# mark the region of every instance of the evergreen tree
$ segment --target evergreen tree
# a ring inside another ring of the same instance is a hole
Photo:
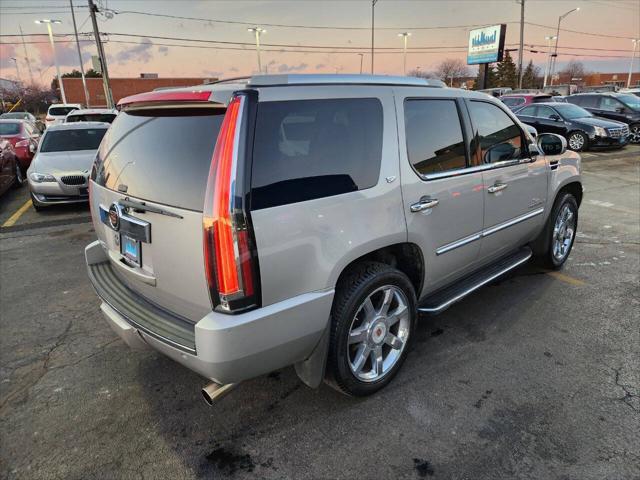
[[[539,87],[539,68],[534,65],[531,59],[524,71],[523,76],[522,87],[530,89],[537,88]]]
[[[497,69],[497,78],[498,86],[502,87],[506,87],[517,88],[518,80],[517,69],[515,63],[514,63],[509,51],[505,51],[503,61],[498,64]]]
[[[498,86],[498,84],[495,70],[492,64],[487,64],[488,71],[487,82],[484,88],[486,89],[491,88]],[[476,90],[480,89],[481,80],[480,76],[481,68],[479,68],[475,81],[474,88]]]

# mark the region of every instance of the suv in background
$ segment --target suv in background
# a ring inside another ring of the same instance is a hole
[[[85,251],[90,280],[102,301],[101,309],[110,325],[126,343],[135,348],[151,347],[213,381],[202,390],[209,404],[229,391],[239,382],[292,364],[305,384],[317,388],[323,379],[344,394],[370,395],[389,383],[402,365],[415,334],[418,312],[435,314],[533,257],[551,269],[563,267],[574,242],[581,199],[580,156],[566,150],[566,140],[554,134],[540,134],[536,144],[516,117],[496,99],[481,93],[436,86],[425,79],[360,75],[264,75],[245,80],[134,95],[119,101],[121,111],[102,141],[90,178],[90,205],[97,238]]]
[[[112,123],[118,112],[116,109],[111,109],[102,108],[98,109],[79,109],[71,111],[66,117],[64,121],[66,123],[81,122],[95,122]]]
[[[83,107],[79,104],[52,104],[48,109],[47,114],[45,118],[45,122],[47,127],[58,123],[63,123],[67,115],[74,110],[80,109]]]
[[[625,123],[629,126],[629,139],[630,143],[640,143],[640,97],[630,94],[610,93],[589,93],[572,95],[567,97],[567,102],[580,106],[595,115],[601,117]]]

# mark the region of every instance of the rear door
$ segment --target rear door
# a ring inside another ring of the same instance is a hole
[[[473,168],[467,133],[470,127],[464,114],[465,106],[461,99],[447,97],[447,90],[434,92],[429,97],[425,97],[425,89],[398,89],[397,107],[400,138],[400,168],[405,216],[407,221],[408,241],[417,244],[422,251],[426,265],[424,295],[457,279],[472,269],[478,257],[483,219],[483,200],[482,173]]]
[[[507,253],[527,242],[543,221],[543,213],[547,198],[547,175],[546,162],[543,155],[531,156],[528,149],[529,137],[511,117],[499,106],[490,102],[479,100],[469,100],[468,106],[477,147],[476,154],[483,166],[483,177],[484,217],[480,258],[485,262]]]
[[[202,235],[202,215],[207,179],[214,147],[225,109],[218,104],[196,105],[155,105],[151,108],[122,110],[101,143],[92,177],[92,213],[97,235],[108,250],[111,261],[121,278],[128,286],[156,304],[188,319],[197,321],[211,309],[204,270]],[[110,210],[117,212],[117,229],[109,219]]]

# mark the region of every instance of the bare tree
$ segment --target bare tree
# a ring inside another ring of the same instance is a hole
[[[469,76],[469,70],[466,64],[462,60],[449,58],[442,61],[435,70],[436,76],[453,87],[453,80],[457,78]]]
[[[577,60],[572,59],[565,67],[560,73],[568,77],[569,82],[570,81],[575,78],[582,78],[586,75],[586,71],[583,63]]]
[[[414,77],[430,79],[433,78],[439,78],[433,72],[421,70],[417,68],[408,72],[408,76],[412,76]]]

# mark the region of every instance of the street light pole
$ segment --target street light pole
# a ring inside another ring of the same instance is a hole
[[[71,9],[72,18],[74,29],[75,37],[79,60],[81,76],[85,98],[86,106],[88,109],[89,105],[89,95],[86,82],[84,68],[78,36],[78,34],[74,11],[73,0],[69,0],[70,5]]]
[[[633,66],[635,55],[636,48],[640,43],[640,39],[634,39],[632,40],[633,44],[633,47],[628,76],[627,84],[627,88],[631,88],[631,82]]]
[[[360,56],[360,74],[364,73],[363,72],[363,60],[364,54],[362,53],[357,54]]]
[[[525,0],[519,0],[521,7],[520,33],[519,55],[518,58],[518,88],[522,90],[523,70],[523,59],[524,37],[524,30],[525,8]]]
[[[412,35],[411,34],[410,32],[403,32],[398,34],[398,36],[403,38],[403,73],[406,77],[406,69],[407,51],[407,47],[408,37]]]
[[[257,53],[258,71],[260,73],[262,73],[261,63],[260,46],[260,35],[266,33],[266,30],[257,26],[255,27],[251,27],[247,29],[249,32],[253,32],[255,35],[256,49]]]
[[[375,6],[378,1],[379,0],[372,0],[372,14],[371,21],[372,19],[371,30],[371,74],[375,73],[374,72],[374,42],[375,38],[374,34],[375,30],[375,24],[374,20],[375,16]]]
[[[66,103],[66,97],[58,63],[57,58],[51,24],[58,24],[62,23],[61,21],[48,19],[41,20],[36,20],[35,23],[38,24],[46,24],[51,47],[54,59],[54,63],[56,68],[58,82],[60,90],[63,103],[67,104]]]
[[[545,39],[546,39],[548,44],[547,57],[547,61],[546,61],[544,77],[543,88],[547,86],[547,82],[548,76],[550,70],[551,56],[551,42],[557,37],[553,36],[546,36]]]
[[[557,57],[558,40],[559,36],[560,26],[562,20],[574,11],[578,12],[581,9],[578,7],[571,10],[560,16],[559,16],[556,35],[555,38],[555,43],[554,52],[551,64],[550,71],[550,85],[553,85],[553,76],[555,72]]]
[[[16,72],[18,84],[20,84],[22,83],[20,75],[19,67],[17,58],[13,57],[9,57],[12,58],[10,59],[14,61],[15,65]]]

